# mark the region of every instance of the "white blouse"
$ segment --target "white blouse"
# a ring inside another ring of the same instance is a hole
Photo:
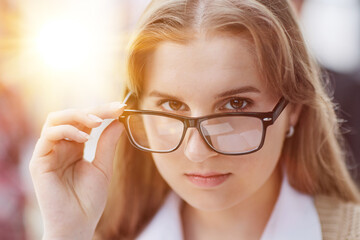
[[[284,175],[279,197],[276,203],[270,218],[262,235],[261,240],[303,240],[305,239],[318,240],[322,239],[321,227],[319,217],[315,207],[313,197],[299,192],[289,185],[286,175]],[[176,193],[171,192],[162,206],[148,225],[138,237],[137,240],[182,240],[183,238],[182,226],[180,213],[181,199]]]

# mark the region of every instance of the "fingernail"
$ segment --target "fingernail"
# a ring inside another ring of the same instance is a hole
[[[84,138],[88,140],[90,139],[90,135],[87,134],[87,133],[80,131],[78,131],[79,135]]]
[[[111,109],[115,110],[115,111],[120,109],[126,106],[126,104],[123,104],[119,102],[113,102],[113,104],[112,102],[110,106],[111,108]]]
[[[92,114],[88,114],[88,116],[92,121],[99,122],[97,123],[103,122],[103,119],[100,118]]]

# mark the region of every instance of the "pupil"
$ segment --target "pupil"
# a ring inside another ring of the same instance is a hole
[[[181,106],[181,104],[179,102],[175,101],[170,101],[169,104],[170,108],[172,108],[174,110],[178,110]]]
[[[241,108],[243,105],[243,101],[236,99],[232,99],[230,103],[233,108],[238,109],[236,108]]]

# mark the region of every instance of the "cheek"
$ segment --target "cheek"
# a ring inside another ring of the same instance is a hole
[[[266,134],[263,146],[260,150],[252,154],[247,155],[252,162],[251,166],[262,172],[257,174],[252,174],[255,176],[260,176],[265,173],[265,175],[271,175],[272,171],[278,162],[280,158],[282,150],[285,137],[286,128],[285,127],[285,118],[279,117],[274,125],[269,126],[266,131]]]
[[[272,125],[267,128],[266,133],[264,144],[264,145],[260,151],[265,155],[273,156],[270,158],[275,159],[279,159],[281,154],[284,142],[287,129],[287,116],[284,111],[283,115],[280,115],[278,119],[276,120],[275,124]]]
[[[176,180],[182,173],[182,169],[180,165],[181,158],[174,156],[175,154],[174,153],[160,154],[153,153],[152,156],[155,164],[159,172],[165,181],[173,188],[174,188],[177,180]]]
[[[271,175],[279,162],[281,155],[285,138],[287,122],[287,117],[284,113],[284,115],[280,116],[275,123],[267,128],[264,143],[262,148],[258,151],[251,154],[234,157],[232,161],[229,157],[229,164],[227,168],[234,172],[236,179],[234,183],[242,186],[246,191],[251,192],[255,191],[268,180]],[[225,159],[223,163],[227,162]]]
[[[258,151],[252,154],[244,155],[244,159],[243,164],[238,164],[236,168],[238,173],[243,176],[244,176],[243,180],[248,179],[249,185],[252,185],[253,188],[256,188],[265,183],[269,178],[273,172],[279,161],[281,156],[284,141],[285,137],[286,129],[285,119],[279,118],[275,124],[267,128],[266,136],[263,147]]]

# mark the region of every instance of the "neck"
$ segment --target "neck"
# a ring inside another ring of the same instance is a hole
[[[263,232],[269,219],[280,192],[282,178],[280,166],[277,166],[273,173],[260,189],[259,189],[251,196],[233,207],[219,211],[213,212],[196,209],[189,205],[185,204],[182,211],[182,215],[185,239],[254,239],[260,239]]]

